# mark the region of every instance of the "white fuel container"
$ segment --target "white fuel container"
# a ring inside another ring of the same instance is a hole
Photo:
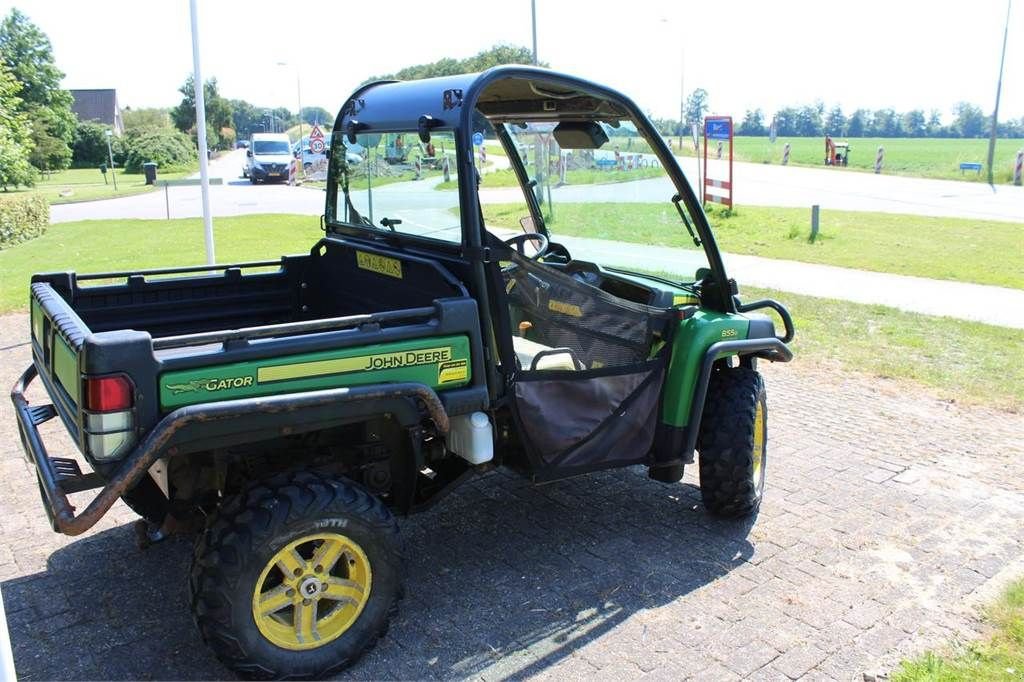
[[[470,463],[476,465],[493,460],[493,431],[491,423],[487,415],[480,411],[467,415],[459,415],[451,418],[448,440],[449,449]]]

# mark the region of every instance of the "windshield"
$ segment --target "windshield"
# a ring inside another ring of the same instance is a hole
[[[545,223],[554,240],[565,244],[577,259],[593,260],[621,268],[663,273],[696,281],[698,269],[709,267],[705,252],[688,233],[692,219],[682,217],[687,209],[672,202],[678,192],[649,143],[632,121],[622,120],[614,123],[570,124],[557,131],[555,122],[521,122],[503,124],[530,180]],[[520,230],[522,203],[508,203],[508,191],[500,188],[518,184],[511,169],[495,167],[481,174],[480,195],[487,227]],[[674,247],[661,253],[663,260],[629,256],[631,251],[615,241]]]
[[[461,242],[461,223],[457,187],[455,145],[452,133],[434,131],[428,143],[421,142],[415,130],[380,134],[358,135],[354,144],[340,134],[336,147],[339,169],[333,206],[328,218],[339,222],[380,231],[401,233],[423,238],[456,243]]]
[[[285,155],[290,154],[290,147],[288,142],[273,140],[255,140],[252,145],[254,154],[263,155]]]

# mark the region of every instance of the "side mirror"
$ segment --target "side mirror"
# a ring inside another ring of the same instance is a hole
[[[247,149],[246,152],[246,156],[251,158],[253,155],[252,151],[251,149]]]

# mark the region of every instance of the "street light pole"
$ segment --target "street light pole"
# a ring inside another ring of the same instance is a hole
[[[199,148],[200,178],[203,216],[204,220],[204,235],[207,263],[212,265],[215,261],[215,255],[212,216],[210,211],[209,190],[209,176],[207,152],[206,122],[205,109],[205,95],[201,73],[200,62],[197,7],[196,0],[190,0],[190,10],[193,62],[193,72],[196,113],[197,139]]]
[[[997,87],[995,105],[992,117],[991,132],[988,150],[987,167],[988,184],[994,185],[993,168],[995,147],[997,135],[998,112],[1000,100],[1003,70],[1007,42],[1010,13],[1012,0],[1007,0],[1007,7],[1006,22],[1004,28],[1004,36]]]
[[[116,171],[113,160],[111,142],[113,132],[110,129],[106,131],[106,138],[108,149],[108,156],[115,194],[117,192]]]
[[[533,65],[538,65],[537,44],[537,33],[536,10],[536,0],[531,0],[532,30],[532,55]]]
[[[300,159],[302,152],[303,126],[301,99],[301,83],[299,70],[297,66],[295,66],[297,97],[297,102],[298,110],[297,114],[299,122],[298,123],[298,131],[300,154]],[[278,66],[286,67],[290,65],[286,62],[277,62]],[[299,172],[303,174],[304,178],[304,171],[302,168],[302,164],[300,164]]]

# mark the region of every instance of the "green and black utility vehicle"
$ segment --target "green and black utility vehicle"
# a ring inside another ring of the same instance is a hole
[[[468,479],[503,465],[539,483],[614,467],[645,466],[655,481],[677,483],[698,452],[701,495],[711,513],[735,517],[756,512],[764,490],[767,425],[766,396],[756,360],[789,361],[793,327],[785,308],[772,301],[740,302],[735,282],[728,278],[702,207],[664,141],[632,101],[609,88],[551,71],[519,66],[414,82],[376,82],[361,87],[343,104],[332,137],[322,238],[305,254],[272,261],[86,275],[53,272],[31,278],[32,363],[11,392],[26,454],[35,468],[45,508],[56,531],[75,536],[89,530],[120,498],[136,511],[148,540],[200,528],[190,579],[192,608],[202,636],[229,667],[251,677],[322,678],[356,660],[383,632],[402,592],[401,545],[394,517],[422,510]],[[653,275],[589,261],[603,249],[617,265],[643,271],[649,247],[591,239],[623,231],[687,230],[690,247],[680,250],[672,274]],[[58,416],[81,453],[51,456],[40,435],[40,425]],[[37,377],[52,402],[31,405],[24,394]],[[406,164],[389,164],[387,145],[412,149]],[[473,153],[479,132],[492,147],[485,163]],[[441,165],[416,164],[416,149],[428,149]],[[100,489],[77,510],[68,495]],[[785,328],[780,332],[759,309],[775,309]],[[562,225],[577,236],[557,240],[550,228]]]

